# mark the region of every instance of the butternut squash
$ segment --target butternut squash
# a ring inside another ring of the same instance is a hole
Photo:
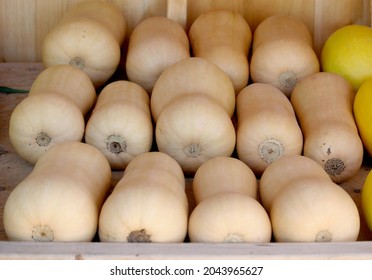
[[[42,61],[44,66],[47,67],[58,64],[70,64],[85,71],[91,79],[95,87],[101,87],[114,73],[119,64],[121,56],[121,45],[126,35],[126,19],[118,7],[114,7],[112,3],[99,1],[90,1],[81,4],[67,12],[62,20],[57,25],[52,28],[43,40],[42,51]]]
[[[226,156],[217,156],[206,161],[198,168],[193,179],[192,187],[195,200],[197,204],[211,196],[217,193],[230,192],[234,192],[244,194],[257,199],[257,180],[252,170],[244,163],[238,159]]]
[[[20,157],[33,164],[37,162],[41,155],[45,153],[49,148],[58,143],[72,141],[81,141],[84,135],[85,123],[82,113],[75,103],[68,97],[57,92],[49,91],[45,93],[40,93],[28,96],[19,103],[12,112],[9,123],[9,138],[12,145],[15,150]]]
[[[114,36],[120,45],[122,45],[126,37],[128,27],[127,26],[127,22],[123,12],[119,6],[112,2],[102,1],[87,1],[79,3],[66,12],[61,21],[62,22],[71,20],[75,18],[89,18],[101,23],[102,25],[106,27],[108,31],[112,32]]]
[[[220,10],[212,10],[201,14],[192,24],[189,31],[189,37],[192,49],[193,55],[197,57],[203,57],[214,63],[226,72],[232,81],[236,94],[248,84],[249,75],[248,54],[252,40],[252,32],[246,20],[237,12],[222,9]]]
[[[95,107],[86,125],[85,134],[85,142],[94,146],[100,150],[105,156],[109,162],[112,169],[123,170],[134,157],[139,154],[150,151],[153,140],[153,128],[151,116],[149,109],[149,98],[146,92],[138,85],[128,81],[117,81],[104,87],[99,96]]]
[[[200,202],[193,210],[189,219],[188,234],[191,242],[244,242],[270,242],[272,234],[271,223],[268,215],[263,207],[258,201],[251,197],[240,193],[218,193],[211,196]]]
[[[236,108],[237,116],[237,138],[236,149],[238,158],[244,162],[252,169],[256,176],[260,176],[269,165],[276,160],[285,155],[301,154],[303,145],[303,141],[302,132],[296,118],[294,111],[290,102],[285,95],[272,85],[259,83],[254,83],[244,88],[238,95]]]
[[[277,194],[273,200],[270,211],[270,216],[274,238],[278,242],[345,242],[356,241],[358,237],[360,229],[360,219],[358,209],[353,200],[348,193],[334,182],[325,180],[315,180],[311,178],[296,180],[292,183],[290,183]]]
[[[362,142],[359,136],[358,131],[353,114],[353,102],[355,94],[351,86],[343,77],[333,73],[320,72],[311,75],[301,80],[295,88],[292,94],[291,101],[297,116],[304,135],[304,147],[303,154],[313,159],[325,169],[334,182],[341,183],[355,175],[359,170],[362,163],[364,150]]]
[[[308,27],[303,20],[296,16],[280,14],[274,15],[268,17],[259,23],[254,32],[254,36],[252,42],[252,53],[263,43],[276,40],[289,39],[300,40],[307,44],[311,47],[313,47],[313,38],[311,33]]]
[[[263,173],[259,181],[259,196],[262,204],[269,214],[272,202],[281,189],[286,187],[295,181],[311,178],[315,183],[318,179],[321,183],[322,180],[332,181],[328,174],[325,171],[318,163],[308,157],[301,155],[287,155],[278,159],[268,166]]]
[[[48,91],[56,91],[61,93],[72,99],[79,108],[84,116],[91,110],[96,100],[96,92],[93,84],[88,75],[82,70],[67,64],[62,64],[58,65],[54,65],[43,70],[36,78],[32,84],[29,92],[29,96],[42,93],[48,93]]]
[[[125,66],[128,79],[140,85],[151,95],[152,89],[156,81],[160,75],[166,68],[183,59],[190,57],[189,44],[189,40],[185,31],[179,23],[167,18],[158,16],[154,16],[141,21],[133,30],[130,37]]]
[[[194,174],[201,164],[212,157],[221,156],[229,156],[234,152],[236,138],[234,126],[231,119],[224,109],[213,99],[207,95],[199,94],[186,94],[175,99],[163,109],[156,124],[155,133],[156,141],[159,151],[166,153],[175,159],[181,166],[184,172],[188,174]]]
[[[270,24],[270,18],[258,25],[253,37],[253,44],[254,46],[250,63],[250,72],[252,81],[258,83],[267,83],[273,85],[282,91],[289,98],[293,88],[298,81],[310,74],[315,73],[320,71],[320,64],[317,56],[309,39],[309,31],[301,21],[292,17],[282,17],[280,18],[274,18],[274,23]],[[300,28],[291,28],[288,32],[288,26],[296,25]],[[263,27],[259,27],[262,23]]]
[[[128,164],[128,168],[121,179],[103,205],[99,219],[99,237],[101,241],[105,242],[183,242],[187,234],[188,212],[188,203],[186,194],[184,190],[184,184],[181,188],[177,179],[179,167],[177,162],[167,159],[165,164],[169,165],[171,161],[174,166],[165,173],[162,164],[162,160],[158,161],[158,165],[151,164],[147,167],[146,162],[147,158],[160,159],[169,157],[156,151],[153,158],[151,152],[139,155]],[[156,171],[163,171],[160,176]],[[144,163],[138,166],[138,162]],[[136,166],[131,166],[133,162]],[[140,160],[136,159],[140,156]]]
[[[185,59],[171,66],[162,73],[156,82],[151,95],[151,110],[153,118],[155,122],[158,120],[159,116],[163,110],[171,101],[179,96],[187,94],[205,94],[211,97],[219,103],[226,111],[231,118],[235,109],[235,94],[233,85],[230,78],[220,68],[204,58],[193,57],[191,58]]]
[[[49,149],[39,160],[30,174],[15,187],[6,201],[3,218],[5,231],[9,240],[26,241],[91,241],[95,235],[97,230],[99,212],[111,183],[111,170],[107,161],[97,149],[87,144],[79,142],[59,143]]]
[[[124,171],[124,175],[127,175],[127,173],[131,173],[132,175],[137,173],[142,174],[149,172],[149,170],[154,170],[161,173],[166,171],[170,175],[176,178],[179,184],[185,192],[185,178],[182,169],[175,159],[164,153],[156,151],[152,151],[150,152],[146,152],[133,158]]]

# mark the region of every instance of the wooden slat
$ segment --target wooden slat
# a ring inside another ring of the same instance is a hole
[[[167,16],[176,20],[187,29],[201,12],[217,8],[224,8],[240,12],[246,19],[253,30],[266,17],[276,14],[291,14],[300,17],[309,27],[314,34],[316,51],[319,52],[325,39],[335,30],[345,24],[352,23],[371,25],[371,0],[273,0],[269,1],[253,0],[142,0],[135,1],[130,0],[105,0],[116,3],[122,10],[128,22],[128,35],[142,19],[152,16]],[[2,37],[0,41],[0,61],[13,62],[36,62],[41,61],[41,46],[46,34],[59,20],[68,9],[80,2],[90,0],[56,0],[52,1],[38,0],[1,0],[0,5],[0,33]]]
[[[204,259],[213,260],[224,259],[267,260],[287,259],[298,260],[309,260],[313,259],[334,260],[353,260],[372,259],[372,242],[365,242],[325,243],[276,243],[254,244],[222,243],[217,244],[209,243],[181,243],[175,244],[163,243],[98,243],[64,243],[58,242],[46,243],[24,242],[3,242],[0,242],[0,259],[39,259],[43,260],[50,259],[90,260],[105,259],[115,260],[118,259],[129,259],[133,260],[150,259],[175,260],[180,259]]]
[[[29,62],[36,61],[36,42],[35,15],[36,12],[35,1],[11,0],[1,0],[0,18],[3,24],[2,28],[3,52],[4,52],[3,56],[6,61],[19,62]]]

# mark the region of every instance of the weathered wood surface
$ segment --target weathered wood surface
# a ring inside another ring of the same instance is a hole
[[[32,171],[32,165],[23,160],[16,154],[9,141],[8,130],[9,119],[12,111],[18,103],[26,97],[27,93],[2,93],[0,95],[0,259],[34,259],[98,259],[102,258],[119,259],[154,259],[158,258],[167,259],[196,258],[259,259],[355,259],[372,259],[372,234],[367,228],[360,207],[361,191],[366,177],[372,166],[370,158],[366,158],[365,163],[356,176],[341,185],[352,197],[359,209],[361,218],[361,231],[357,242],[341,243],[327,243],[318,244],[314,243],[290,244],[269,243],[265,244],[194,244],[186,242],[182,244],[114,244],[94,242],[88,243],[59,243],[39,244],[31,242],[13,242],[7,241],[2,220],[3,209],[6,200],[13,188]],[[40,63],[0,63],[0,87],[4,87],[9,89],[28,90],[33,81],[43,68]],[[192,179],[188,178],[186,188],[191,211],[195,204],[192,192]],[[113,172],[112,185],[114,186],[121,177],[123,172],[117,171]]]

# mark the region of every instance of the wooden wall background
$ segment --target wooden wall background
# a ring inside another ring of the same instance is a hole
[[[371,0],[366,0],[106,0],[116,3],[122,10],[127,20],[130,31],[144,18],[156,15],[166,16],[180,22],[187,30],[195,18],[202,12],[215,8],[226,8],[238,11],[243,15],[253,30],[262,20],[271,15],[278,14],[290,14],[300,16],[313,32],[315,48],[319,52],[324,42],[329,35],[338,28],[344,25],[354,23],[358,24],[371,25]],[[60,19],[67,10],[77,3],[90,0],[0,0],[0,61],[7,62],[39,62],[41,58],[40,50],[43,39],[47,33]]]

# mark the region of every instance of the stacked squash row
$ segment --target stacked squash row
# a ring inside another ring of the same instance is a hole
[[[101,241],[160,242],[182,242],[188,233],[191,241],[218,242],[269,242],[273,233],[276,241],[351,241],[357,239],[359,230],[359,213],[350,196],[337,185],[355,175],[362,163],[363,148],[352,112],[354,93],[350,85],[341,77],[330,73],[319,72],[319,63],[312,47],[311,33],[299,19],[286,16],[276,16],[263,21],[253,35],[246,21],[238,13],[222,10],[202,14],[192,25],[188,34],[175,22],[163,17],[152,17],[141,22],[133,31],[129,39],[125,68],[129,80],[109,81],[120,62],[120,48],[126,35],[125,19],[114,5],[107,2],[94,1],[87,5],[81,4],[65,16],[57,27],[51,31],[44,42],[43,61],[46,68],[35,80],[28,96],[13,111],[9,127],[10,139],[19,156],[35,165],[33,172],[11,193],[4,210],[4,224],[8,238],[18,240],[66,240],[83,241],[92,240],[97,229]],[[184,175],[194,176],[193,187],[197,204],[189,217]],[[293,230],[304,227],[304,216],[292,217],[291,213],[319,218],[311,221],[314,226],[304,237]],[[62,200],[46,203],[46,193],[56,185],[54,192],[64,192],[63,177],[68,184]],[[110,194],[110,178],[112,169],[125,170],[123,177]],[[76,196],[82,191],[89,204],[84,212],[79,201],[73,206],[70,198]],[[86,46],[95,42],[100,51],[86,52]],[[348,213],[347,217],[330,212],[340,208]],[[69,38],[73,50],[63,44],[65,38]],[[324,212],[333,217],[323,224]],[[85,227],[80,222],[88,217],[90,225]],[[252,41],[252,55],[249,66],[248,55]],[[29,200],[23,207],[17,208],[23,199]],[[62,223],[53,226],[52,218]],[[313,203],[314,197],[323,197]],[[298,198],[304,203],[295,203]]]

